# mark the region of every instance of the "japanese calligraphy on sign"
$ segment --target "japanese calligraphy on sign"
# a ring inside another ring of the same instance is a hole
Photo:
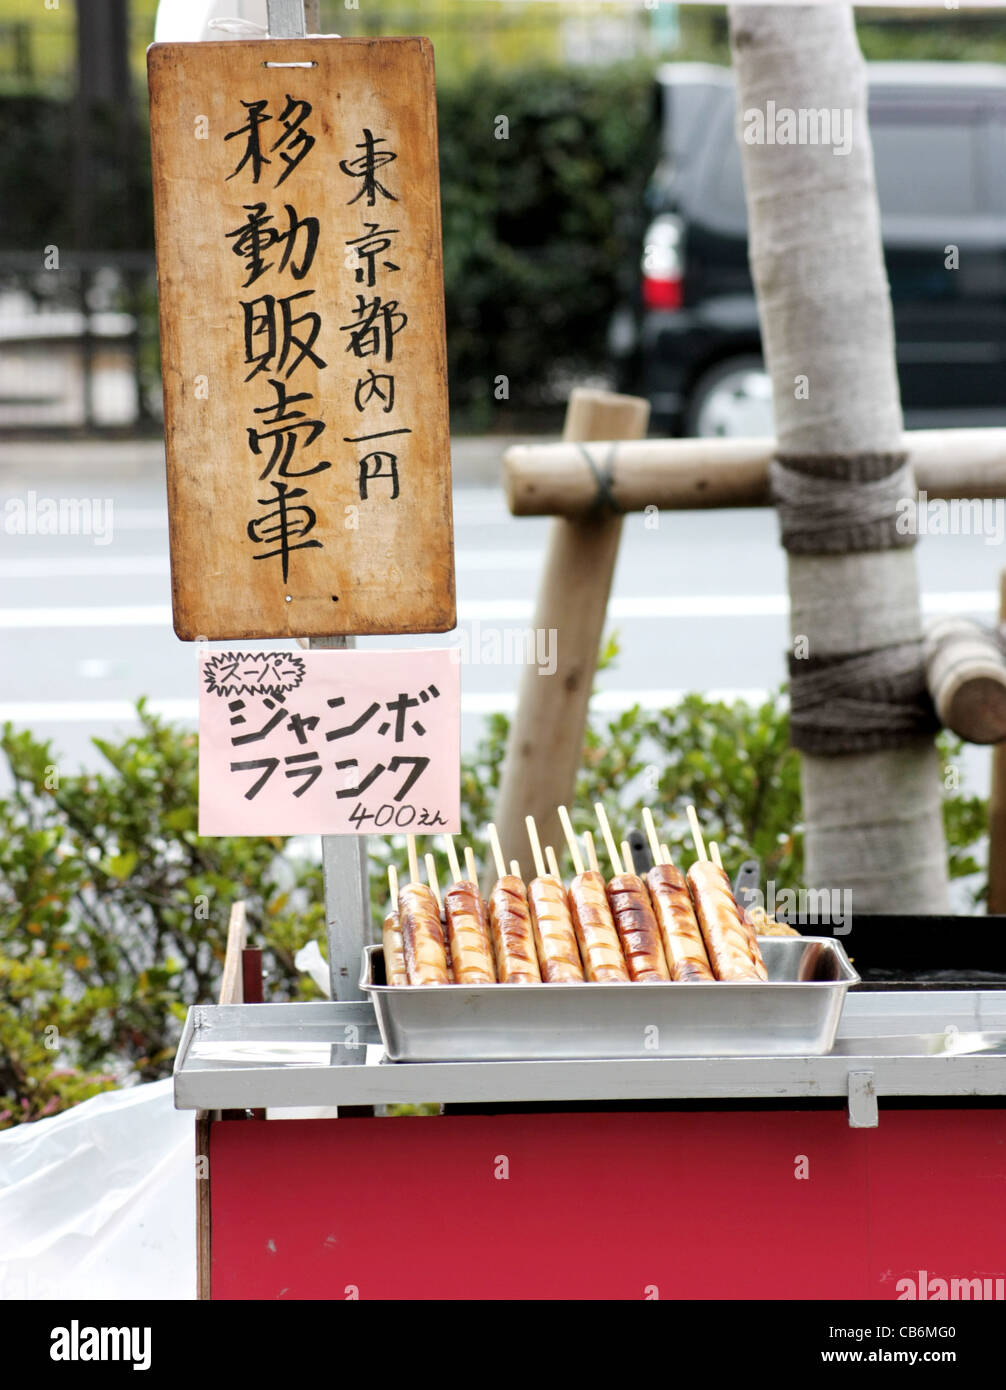
[[[400,651],[216,652],[200,660],[199,831],[200,835],[403,832],[431,834],[459,829],[460,668],[449,649]]]
[[[427,39],[282,40],[153,45],[148,55],[175,631],[185,640],[447,631],[456,625],[437,150],[432,50]]]

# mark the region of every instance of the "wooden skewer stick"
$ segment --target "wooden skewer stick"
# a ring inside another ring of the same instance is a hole
[[[597,802],[594,808],[600,826],[614,874],[618,876],[622,875],[623,871],[618,852],[603,803]]]
[[[570,853],[575,873],[580,876],[584,871],[584,865],[573,829],[567,808],[561,804],[557,810]]]
[[[599,864],[594,839],[592,832],[586,831],[583,836],[587,859],[589,865],[592,872],[600,873]]]
[[[420,881],[419,874],[418,860],[415,837],[411,835],[406,835],[410,878],[410,883],[416,883]]]
[[[672,864],[673,862],[668,846],[664,843],[661,843],[660,848],[660,855],[657,860],[658,863],[668,864]]]
[[[466,846],[464,852],[465,863],[469,881],[478,888],[478,880],[477,867],[472,846]]]
[[[556,854],[553,847],[550,845],[545,847],[545,853],[550,875],[562,885],[562,880],[559,866]]]
[[[429,885],[436,899],[438,907],[442,910],[443,906],[439,883],[435,858],[432,853],[425,854],[425,861]]]
[[[442,837],[445,843],[446,850],[451,873],[455,884],[463,879],[463,875],[458,858],[452,835],[447,834]]]
[[[532,852],[536,873],[540,878],[546,875],[546,867],[543,857],[537,828],[533,816],[528,815],[525,820]]]
[[[655,865],[661,863],[661,850],[651,809],[645,806],[642,811],[642,818]]]
[[[522,878],[519,861],[515,859],[510,861],[510,871],[511,875],[518,878]]]
[[[506,876],[506,868],[499,837],[495,824],[489,823],[487,827],[487,833],[497,872],[500,879]]]
[[[621,855],[624,867],[625,874],[635,874],[634,862],[630,847],[627,841],[622,841],[620,845]]]
[[[397,908],[399,894],[398,873],[396,866],[393,864],[389,864],[388,869],[388,880],[392,911]]]
[[[712,840],[709,845],[710,856],[715,865],[722,870],[723,866],[718,844]]]
[[[709,857],[707,853],[700,825],[697,816],[694,805],[689,804],[686,811],[694,842],[698,860],[707,861]]]

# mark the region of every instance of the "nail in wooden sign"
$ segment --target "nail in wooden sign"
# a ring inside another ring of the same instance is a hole
[[[432,46],[423,38],[236,41],[153,45],[148,54],[174,624],[180,639],[229,639],[448,631],[456,623],[437,141]]]

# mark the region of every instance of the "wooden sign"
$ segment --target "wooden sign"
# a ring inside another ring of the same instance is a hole
[[[230,639],[448,631],[456,624],[437,140],[432,47],[422,37],[162,43],[148,52],[174,623],[180,638]]]
[[[460,829],[460,668],[452,649],[400,650],[218,652],[202,656],[200,664],[199,833],[203,835],[367,834],[372,831],[436,834]]]

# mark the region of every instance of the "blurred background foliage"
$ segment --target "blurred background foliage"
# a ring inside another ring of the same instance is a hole
[[[612,0],[580,4],[517,0],[398,0],[347,10],[341,0],[322,0],[322,30],[347,34],[427,33],[434,42],[437,63],[450,397],[455,431],[535,429],[557,425],[570,381],[604,375],[610,313],[634,289],[646,213],[643,194],[656,160],[657,139],[652,72],[660,59],[729,63],[725,8],[661,4],[651,11]],[[153,35],[156,0],[129,0],[128,54],[134,92],[92,112],[86,198],[68,185],[67,171],[79,165],[82,117],[74,102],[76,9],[69,0],[48,11],[39,0],[0,0],[0,178],[5,214],[0,224],[0,252],[36,253],[55,243],[62,251],[153,252],[144,52]],[[856,23],[867,58],[1006,60],[1006,21],[1002,14],[918,14],[902,11],[860,11]],[[151,399],[156,397],[157,356],[153,291],[123,305],[141,316],[141,371]],[[608,19],[611,38],[633,31],[633,43],[596,43],[596,28],[571,47],[570,12]],[[507,139],[497,138],[499,116],[508,121]]]
[[[240,898],[247,904],[249,944],[263,948],[268,1000],[319,998],[317,987],[294,966],[296,951],[313,939],[325,950],[325,914],[318,838],[200,837],[197,833],[197,735],[156,718],[139,702],[140,733],[117,742],[94,740],[106,763],[104,771],[69,774],[48,742],[5,725],[0,746],[10,770],[13,790],[0,801],[0,1128],[53,1113],[111,1086],[168,1075],[188,1006],[217,1000],[231,906]],[[591,806],[604,799],[619,835],[640,823],[641,806],[650,805],[678,863],[693,858],[684,807],[694,801],[709,837],[718,839],[731,876],[746,857],[760,859],[764,878],[795,889],[802,885],[803,849],[798,755],[789,748],[785,702],[781,694],[760,705],[713,702],[692,694],[673,709],[646,712],[636,708],[588,728],[572,815],[578,829],[595,828]],[[484,831],[497,792],[509,721],[496,714],[478,748],[462,762],[462,843],[472,843],[481,865],[486,855]],[[975,902],[985,896],[976,854],[987,828],[987,803],[959,788],[944,804],[952,877],[976,879]],[[405,864],[404,837],[369,837],[373,939],[387,909],[387,863]],[[944,763],[954,764],[960,746],[943,736]],[[441,844],[423,841],[419,850],[433,849],[446,876]],[[571,870],[565,849],[557,845],[566,875]]]
[[[355,35],[427,34],[434,43],[440,80],[480,67],[523,69],[530,54],[539,62],[559,64],[568,54],[562,11],[607,18],[622,26],[628,17],[650,31],[649,47],[677,60],[729,63],[726,5],[676,5],[663,0],[644,11],[643,0],[628,6],[624,0],[435,0],[362,0],[357,9],[347,9],[344,0],[319,0],[322,32]],[[933,9],[904,7],[860,9],[856,16],[861,45],[867,59],[1006,61],[1006,24],[1002,13],[962,12],[948,5],[942,13]],[[0,93],[25,91],[66,97],[73,90],[77,8],[73,0],[56,0],[51,9],[45,0],[0,0]],[[129,0],[128,47],[130,66],[138,89],[145,81],[145,49],[153,39],[158,0]],[[596,61],[603,64],[607,55],[598,52]]]

